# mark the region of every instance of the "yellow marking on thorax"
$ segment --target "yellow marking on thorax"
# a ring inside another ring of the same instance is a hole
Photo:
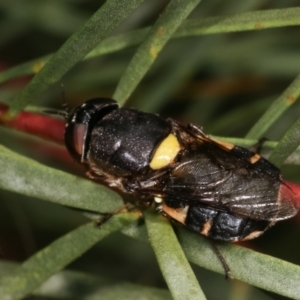
[[[175,158],[180,150],[180,145],[175,135],[171,134],[169,134],[161,143],[156,150],[152,159],[149,165],[153,170],[157,170],[162,168],[170,164]]]

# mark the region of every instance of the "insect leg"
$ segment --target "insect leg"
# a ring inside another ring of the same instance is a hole
[[[227,263],[225,259],[222,255],[218,247],[214,241],[210,239],[209,240],[209,241],[212,247],[218,258],[222,264],[223,268],[224,268],[225,274],[226,279],[231,280],[235,279],[234,278],[231,274],[231,272],[230,268]]]
[[[261,138],[253,145],[249,148],[249,150],[259,154],[261,153],[262,148],[263,144],[269,139],[262,137],[264,138]]]
[[[124,210],[128,211],[128,208],[131,203],[127,203],[118,208],[114,211],[105,215],[100,219],[96,221],[96,227],[100,227],[105,223],[111,218],[115,215],[123,211]]]

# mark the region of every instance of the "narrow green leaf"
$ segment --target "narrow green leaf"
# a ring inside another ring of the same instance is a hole
[[[134,221],[139,215],[127,213],[113,216],[113,217],[99,228],[96,228],[94,222],[86,224],[76,229],[55,241],[47,247],[40,251],[25,262],[11,274],[1,278],[0,281],[0,290],[1,300],[12,300],[21,299],[30,293],[38,287],[51,276],[62,269],[81,255],[106,236],[114,232],[119,230],[123,227]]]
[[[64,270],[53,275],[37,289],[30,293],[34,296],[50,298],[57,299],[55,298],[64,299],[84,299],[88,300],[97,299],[104,299],[106,300],[111,299],[116,300],[118,299],[123,300],[140,299],[141,295],[143,300],[172,300],[170,293],[166,289],[156,288],[130,283],[124,281],[114,280],[105,276],[106,275],[105,271],[100,274],[94,275],[74,271]],[[0,260],[0,276],[6,276],[10,272],[16,272],[21,265],[13,262],[4,261]],[[63,282],[63,285],[57,285],[56,282]],[[73,288],[80,285],[80,290]]]
[[[268,159],[277,166],[280,167],[284,162],[297,148],[300,144],[300,118],[298,118],[298,119],[288,131],[286,132],[272,152]]]
[[[67,40],[64,44],[51,58],[47,63],[18,96],[13,100],[10,112],[13,115],[35,100],[44,91],[51,85],[59,81],[65,73],[69,70],[99,43],[123,20],[135,9],[144,1],[142,0],[129,0],[125,1],[111,0],[107,0],[93,16],[76,32]]]
[[[146,225],[150,241],[155,253],[162,272],[172,295],[174,299],[182,300],[183,299],[190,299],[188,300],[197,299],[206,299],[189,264],[178,242],[175,234],[169,221],[155,213],[149,211],[145,213]]]
[[[113,211],[124,203],[119,195],[111,190],[103,186],[67,173],[47,167],[35,161],[19,155],[0,145],[0,163],[1,167],[0,178],[0,188],[10,191],[15,192],[45,200],[81,209],[104,213]]]
[[[202,0],[171,0],[167,7],[153,26],[145,39],[136,52],[128,67],[123,75],[113,96],[120,104],[124,104],[128,98],[147,72],[164,46],[184,20],[199,3]]]
[[[255,286],[275,293],[295,299],[300,299],[300,266],[263,254],[254,251],[231,243],[217,243],[219,249],[229,266],[235,279],[240,280]],[[223,267],[207,238],[197,233],[192,232],[186,228],[178,227],[178,238],[185,254],[189,261],[207,269],[224,275],[225,281],[225,275]],[[122,230],[122,233],[138,239],[144,242],[150,242],[146,237],[144,226],[137,227],[134,223]],[[156,231],[158,242],[164,242],[168,237],[166,231]],[[173,263],[170,253],[172,250],[168,250],[168,252],[164,251],[169,261]],[[179,277],[183,274],[180,272]]]
[[[211,34],[231,32],[236,32],[252,30],[259,30],[278,27],[299,25],[300,21],[299,17],[300,9],[299,7],[292,7],[294,8],[278,9],[249,12],[237,14],[213,17],[201,20],[191,20],[182,27],[176,36],[191,36],[203,34]]]
[[[144,286],[127,283],[122,284],[111,285],[106,287],[107,288],[102,288],[97,291],[91,296],[89,296],[87,300],[97,300],[101,299],[110,300],[130,300],[134,299],[139,300],[169,300],[173,299],[168,291],[156,288],[152,288]]]
[[[295,79],[282,94],[278,99],[274,101],[274,102],[264,114],[255,124],[247,134],[245,138],[252,139],[256,139],[261,138],[264,134],[275,122],[285,111],[299,99],[300,91],[300,73]]]
[[[185,80],[191,76],[195,70],[199,65],[200,60],[205,58],[201,54],[201,50],[206,47],[205,46],[202,40],[197,41],[193,40],[185,43],[184,45],[178,47],[177,52],[188,53],[188,55],[183,55],[178,58],[175,65],[166,69],[164,73],[164,80],[159,75],[157,78],[153,79],[151,83],[147,84],[147,88],[146,92],[143,92],[139,99],[137,103],[137,108],[145,111],[154,113],[160,110],[163,105],[166,105],[166,99],[170,99],[173,97],[170,97],[171,93],[175,93]]]
[[[16,78],[22,76],[34,74],[38,73],[43,67],[50,58],[53,55],[47,55],[49,56],[44,56],[24,63],[11,68],[2,72],[0,72],[0,83],[2,83],[11,79]]]
[[[198,36],[210,34],[236,32],[261,29],[266,29],[287,26],[295,26],[300,24],[299,16],[300,12],[299,7],[292,8],[258,11],[225,16],[209,17],[211,18],[185,20],[172,37],[173,38],[179,38],[193,36]],[[150,29],[150,27],[136,30],[106,38],[95,48],[91,52],[86,55],[84,59],[88,59],[122,50],[126,48],[139,45],[143,41]],[[0,72],[0,83],[21,76],[38,73],[50,58],[51,54],[47,56],[38,58],[2,72]]]
[[[222,255],[228,264],[232,272],[233,277],[260,288],[285,296],[295,299],[300,299],[300,267],[291,263],[238,246],[231,243],[217,243]],[[206,238],[197,234],[192,233],[180,227],[179,234],[179,240],[188,259],[192,262],[198,265],[214,271],[225,275],[221,264]]]

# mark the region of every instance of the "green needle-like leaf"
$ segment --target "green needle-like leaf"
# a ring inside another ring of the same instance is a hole
[[[145,215],[147,229],[151,244],[155,253],[162,272],[172,295],[174,299],[182,300],[183,299],[195,300],[206,299],[188,262],[178,242],[172,227],[168,220],[148,210]]]
[[[0,279],[0,290],[1,300],[12,300],[21,299],[39,286],[51,276],[62,269],[81,255],[93,246],[99,241],[108,235],[119,230],[123,227],[134,221],[139,215],[127,213],[113,216],[113,217],[99,228],[96,228],[94,222],[89,223],[78,228],[58,239],[47,247],[40,251],[25,262],[11,274]]]
[[[263,137],[264,134],[275,122],[285,111],[299,99],[300,91],[300,73],[295,79],[276,101],[275,101],[264,114],[255,124],[251,129],[246,136],[246,138],[251,139],[257,139]]]
[[[76,32],[68,39],[65,43],[51,58],[47,63],[18,96],[13,100],[10,112],[13,116],[14,115],[26,106],[31,103],[44,91],[51,85],[59,81],[65,73],[69,70],[98,44],[123,20],[144,1],[142,0],[129,0],[125,1],[111,0],[107,0],[93,16]]]
[[[0,178],[0,187],[6,190],[23,194],[29,196],[81,209],[104,213],[113,211],[117,208],[123,205],[123,201],[119,195],[111,190],[103,186],[67,173],[50,168],[32,160],[15,153],[0,145],[0,163],[1,167]]]
[[[185,20],[171,38],[177,38],[221,33],[236,32],[252,30],[259,30],[287,26],[294,26],[300,24],[299,16],[300,12],[300,8],[292,8],[258,11],[250,12],[233,15],[212,17],[203,19],[197,19]],[[88,59],[122,50],[126,48],[139,45],[150,31],[149,27],[136,30],[114,36],[105,38],[99,45],[86,55],[84,59]],[[2,72],[0,72],[0,83],[20,76],[38,73],[50,58],[51,54],[20,65]]]
[[[280,167],[284,162],[297,148],[300,144],[300,117],[293,125],[284,135],[272,152],[268,159],[278,167]]]
[[[263,254],[254,251],[231,243],[218,243],[219,250],[231,269],[232,274],[234,278],[275,293],[295,299],[300,299],[300,266]],[[225,281],[225,273],[222,265],[207,238],[197,233],[192,232],[186,228],[178,227],[178,238],[185,254],[189,261],[207,269],[224,275]],[[150,242],[146,237],[144,225],[137,228],[134,224],[122,229],[122,233],[138,239],[144,242]],[[167,232],[156,230],[156,239],[155,243],[165,243],[169,244],[168,240]],[[173,262],[169,255],[172,250],[164,254],[169,257],[169,263]],[[150,234],[147,223],[147,229],[150,237]],[[169,272],[172,274],[176,268]],[[156,246],[152,243],[153,249]],[[159,222],[154,220],[153,222]]]
[[[295,299],[300,299],[300,266],[266,255],[229,243],[218,244],[221,253],[231,269],[233,277],[253,285],[275,293]],[[179,239],[186,255],[189,260],[196,264],[225,275],[223,267],[206,238],[188,231],[180,228],[179,233]]]
[[[153,300],[172,300],[171,295],[167,289],[156,288],[138,284],[131,283],[117,279],[113,279],[107,276],[106,272],[101,270],[101,274],[93,275],[89,273],[77,272],[78,271],[63,270],[53,275],[38,288],[31,292],[32,296],[40,297],[48,299],[75,299],[96,300],[101,299],[110,300],[130,300],[134,299]],[[0,276],[6,276],[19,269],[20,265],[14,262],[0,260]],[[63,285],[57,285],[56,282],[63,282]],[[80,285],[80,290],[73,288]]]
[[[151,29],[143,43],[140,45],[128,67],[122,77],[114,94],[113,98],[117,100],[120,104],[124,104],[128,98],[150,68],[161,50],[177,29],[190,13],[199,3],[202,0],[171,0],[169,4],[156,22],[151,28]]]
[[[213,17],[201,20],[193,20],[189,21],[184,28],[182,27],[178,35],[186,36],[204,34],[210,34],[230,32],[237,32],[251,30],[260,30],[268,28],[299,25],[300,23],[299,17],[300,9],[295,7],[296,8],[278,9],[259,11],[255,11],[232,15]]]

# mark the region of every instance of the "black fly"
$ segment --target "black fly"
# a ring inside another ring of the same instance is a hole
[[[155,202],[163,215],[215,240],[226,241],[238,241],[256,238],[278,221],[292,217],[298,212],[296,203],[297,197],[289,183],[282,181],[279,169],[256,153],[241,147],[211,139],[196,125],[183,126],[173,119],[165,120],[156,115],[119,107],[115,100],[104,98],[97,98],[88,101],[68,114],[65,133],[66,148],[75,160],[87,166],[89,175],[123,192],[137,195],[146,201]]]

